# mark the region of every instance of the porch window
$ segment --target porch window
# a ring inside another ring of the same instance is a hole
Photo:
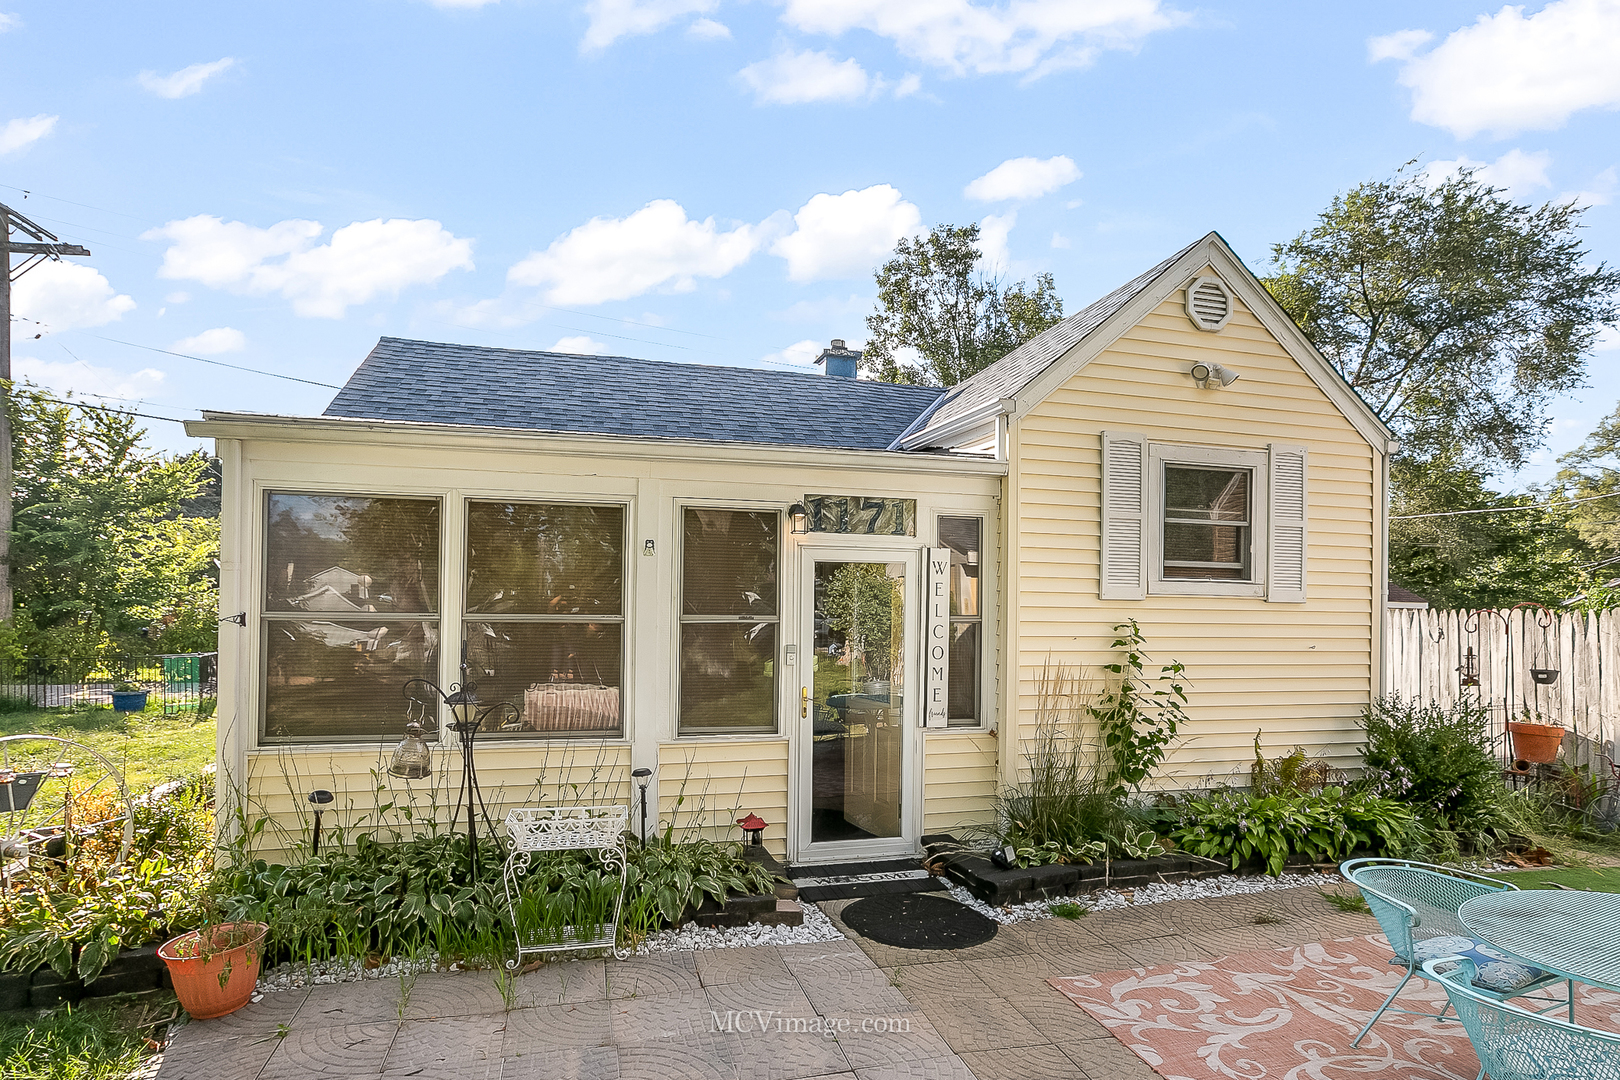
[[[777,512],[687,507],[683,512],[680,654],[679,733],[683,735],[770,733],[776,730],[777,665],[779,616],[778,561],[781,525]]]
[[[260,736],[267,742],[373,739],[397,734],[403,721],[402,684],[412,677],[436,677],[441,628],[439,611],[440,505],[437,499],[386,498],[351,495],[272,493],[266,495],[265,576],[260,632],[264,674]]]
[[[977,517],[941,516],[938,520],[939,545],[951,550],[950,595],[950,642],[947,725],[953,727],[977,726],[981,723],[982,632],[981,575],[982,519]]]
[[[523,736],[618,735],[622,730],[622,676],[624,613],[625,507],[618,505],[603,506],[469,501],[468,505],[463,657],[481,702],[510,701],[518,717],[500,724],[499,732]]]

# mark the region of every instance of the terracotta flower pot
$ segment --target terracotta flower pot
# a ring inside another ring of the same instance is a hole
[[[157,953],[167,964],[179,1002],[194,1019],[210,1019],[230,1014],[247,1003],[255,989],[268,927],[261,923],[227,923],[180,935],[165,943]]]
[[[1506,726],[1511,736],[1515,760],[1538,764],[1546,764],[1555,761],[1565,732],[1563,727],[1520,722],[1509,722]]]

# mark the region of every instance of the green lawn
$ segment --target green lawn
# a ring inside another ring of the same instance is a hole
[[[134,794],[166,781],[194,775],[215,759],[215,722],[212,716],[199,720],[193,712],[168,717],[155,710],[138,714],[120,714],[107,707],[35,710],[0,714],[0,735],[29,733],[48,734],[82,743],[101,753],[126,772],[126,783]]]
[[[1580,868],[1536,869],[1489,875],[1498,879],[1515,885],[1521,889],[1550,889],[1554,887],[1553,883],[1564,885],[1574,889],[1607,892],[1620,892],[1620,868]]]

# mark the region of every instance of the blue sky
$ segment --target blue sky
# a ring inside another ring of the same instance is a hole
[[[32,271],[17,287],[16,374],[174,418],[212,409],[318,414],[333,391],[149,351],[159,348],[323,383],[341,383],[380,335],[741,365],[805,364],[831,336],[860,341],[874,291],[870,272],[898,237],[940,222],[983,222],[987,262],[1011,279],[1051,270],[1071,312],[1213,228],[1257,271],[1339,191],[1415,158],[1440,171],[1467,160],[1525,199],[1578,198],[1590,205],[1585,239],[1595,258],[1619,263],[1620,2],[1568,0],[1505,9],[1478,3],[1186,4],[1155,0],[752,0],[358,0],[348,3],[98,5],[0,0],[0,198],[94,256]],[[1594,358],[1590,387],[1561,402],[1541,461],[1517,479],[1537,480],[1620,399],[1620,341],[1612,332]],[[176,450],[193,444],[175,424],[150,423],[153,441]]]

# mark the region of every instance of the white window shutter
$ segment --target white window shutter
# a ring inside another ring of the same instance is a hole
[[[1102,485],[1101,562],[1099,580],[1099,599],[1140,600],[1146,596],[1146,542],[1149,517],[1146,505],[1148,455],[1145,437],[1140,434],[1104,431],[1102,435]]]
[[[1303,446],[1272,444],[1270,448],[1268,574],[1266,599],[1271,602],[1299,603],[1306,601],[1307,555],[1307,449]]]

